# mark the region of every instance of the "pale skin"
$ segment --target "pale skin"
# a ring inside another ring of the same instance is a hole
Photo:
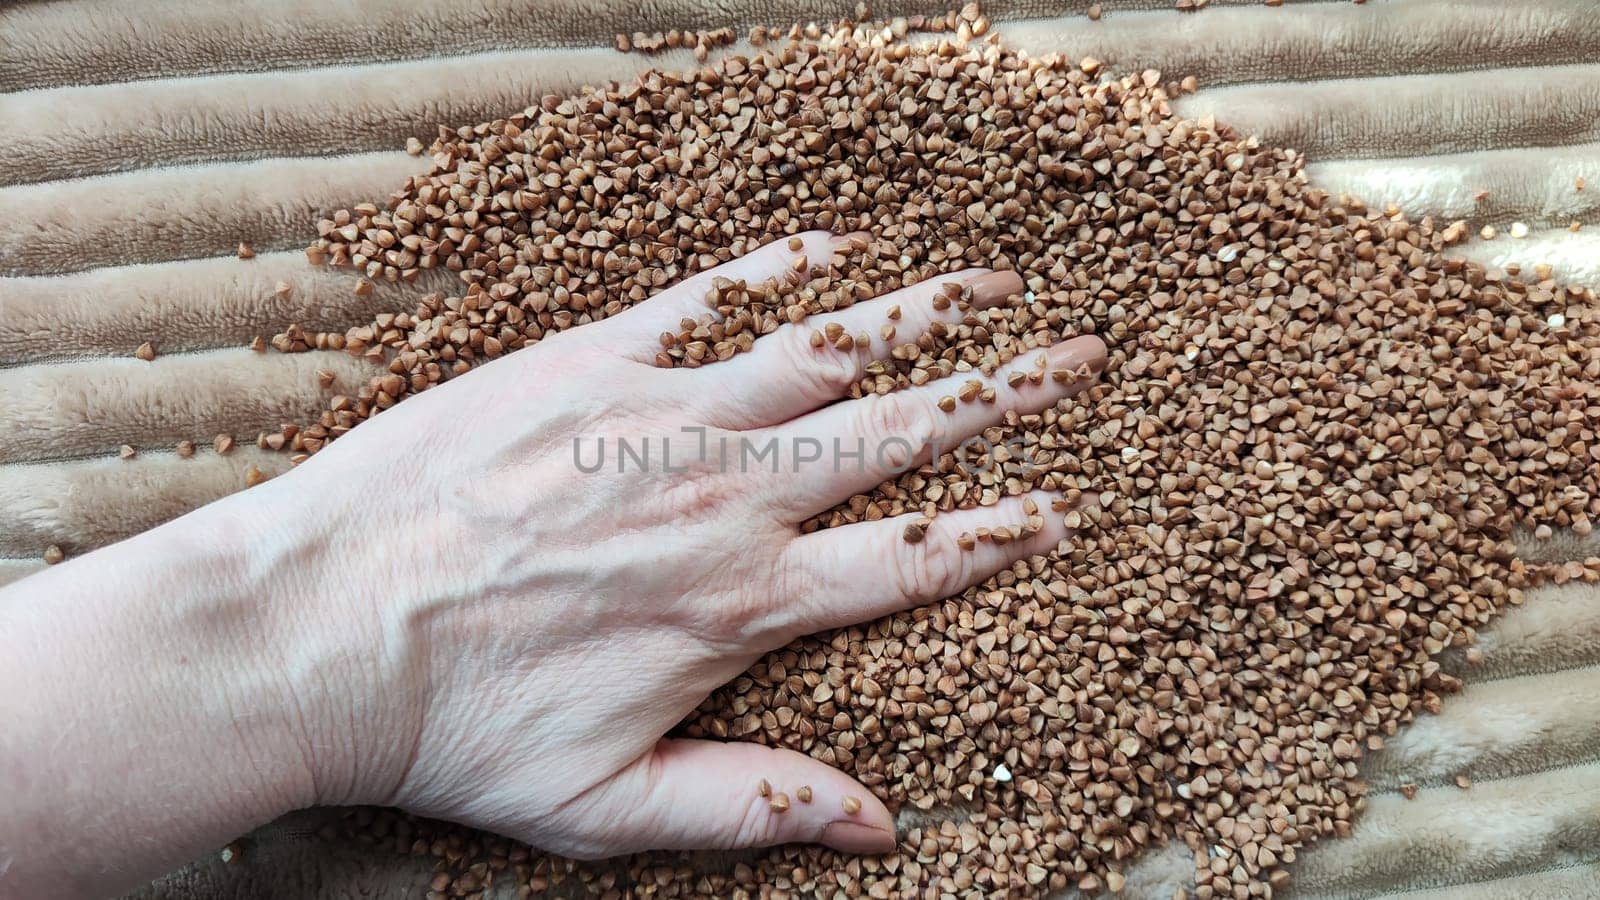
[[[367,422],[285,476],[0,590],[0,898],[102,896],[134,887],[293,809],[326,804],[381,804],[488,829],[562,855],[592,859],[645,849],[727,848],[816,841],[850,853],[885,853],[896,846],[894,815],[848,775],[799,753],[745,743],[663,738],[703,698],[768,652],[804,634],[861,622],[950,595],[1070,536],[1050,495],[1031,495],[1045,525],[1031,539],[960,549],[958,534],[1026,522],[1025,497],[937,516],[918,544],[903,535],[916,514],[801,534],[798,524],[926,458],[905,458],[898,442],[952,448],[1013,410],[1034,413],[1070,397],[1085,382],[1006,385],[1007,368],[860,400],[841,399],[884,345],[844,352],[808,340],[818,321],[783,327],[734,359],[697,369],[656,369],[657,335],[701,314],[712,275],[755,282],[782,275],[800,254],[821,265],[837,238],[808,232],[798,253],[780,241],[674,287],[614,318],[557,335],[412,398]],[[797,438],[889,449],[837,465],[783,449],[779,472],[695,457],[693,430],[791,449]],[[897,305],[901,335],[965,314],[934,308],[939,283],[982,277],[968,269],[820,318],[873,334]],[[574,464],[574,440],[591,466],[600,437],[673,437],[672,468],[607,465],[587,475]],[[1105,345],[1085,336],[1021,357],[1010,366],[1030,371],[1041,352],[1053,369],[1103,368]],[[942,411],[937,402],[974,376],[995,388],[998,398]],[[1011,275],[984,280],[978,305],[1018,287]],[[792,801],[778,813],[758,790],[763,778]]]

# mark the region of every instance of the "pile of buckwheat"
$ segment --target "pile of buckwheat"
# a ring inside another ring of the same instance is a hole
[[[658,72],[572,98],[549,97],[511,118],[440,133],[431,173],[413,178],[384,205],[364,204],[324,222],[310,256],[379,279],[408,279],[431,267],[458,272],[463,289],[335,335],[285,331],[278,348],[338,347],[388,366],[359,394],[275,438],[304,455],[410,394],[555,332],[609,316],[689,274],[806,228],[868,234],[808,278],[775,285],[719,285],[712,298],[733,324],[690,321],[662,338],[661,365],[715,364],[777,326],[947,271],[975,265],[1019,272],[1024,287],[1009,303],[924,334],[864,334],[887,358],[858,388],[875,392],[994,365],[1076,333],[1102,334],[1113,354],[1099,385],[1043,415],[1010,416],[991,443],[1020,438],[1027,458],[988,459],[978,475],[939,459],[815,519],[808,529],[920,510],[928,516],[1040,487],[1062,492],[1079,535],[959,596],[879,622],[804,639],[767,657],[700,706],[681,733],[789,746],[844,769],[909,817],[898,854],[852,859],[816,847],[780,847],[719,868],[685,855],[651,855],[608,866],[555,860],[498,838],[368,810],[344,824],[367,840],[439,858],[436,896],[463,896],[509,878],[527,894],[560,882],[610,896],[1041,896],[1069,888],[1122,890],[1124,869],[1146,848],[1177,839],[1194,851],[1197,898],[1271,896],[1301,846],[1351,829],[1364,805],[1358,761],[1458,684],[1434,658],[1466,643],[1530,582],[1600,577],[1600,562],[1526,566],[1515,557],[1514,531],[1589,530],[1597,510],[1600,318],[1592,291],[1492,274],[1442,255],[1467,229],[1373,210],[1308,187],[1300,155],[1170,111],[1181,86],[1150,72],[1108,78],[1096,61],[1025,57],[996,44],[976,7],[935,20],[756,31],[757,48],[684,75]]]

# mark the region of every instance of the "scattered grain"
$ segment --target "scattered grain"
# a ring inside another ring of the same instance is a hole
[[[430,172],[410,178],[385,205],[363,204],[323,220],[308,258],[395,283],[436,267],[456,274],[461,286],[339,333],[283,332],[283,348],[338,348],[379,365],[377,376],[277,442],[299,458],[406,397],[557,332],[613,316],[681,279],[808,228],[867,233],[827,261],[764,285],[714,284],[705,314],[660,337],[659,364],[714,365],[789,322],[818,322],[862,299],[965,268],[1017,271],[1027,291],[991,309],[974,309],[969,288],[941,287],[931,305],[961,314],[882,348],[852,397],[951,379],[949,395],[970,402],[987,396],[969,384],[1064,338],[1095,331],[1112,347],[1106,371],[1073,401],[1026,416],[1011,412],[987,434],[996,450],[967,472],[947,453],[802,524],[801,531],[983,507],[1034,489],[1056,493],[1073,538],[958,595],[897,616],[800,640],[767,656],[704,702],[679,728],[683,736],[757,742],[807,753],[857,778],[891,807],[954,817],[908,836],[910,852],[855,862],[816,848],[771,849],[729,871],[703,871],[674,857],[640,856],[628,872],[656,896],[945,894],[1034,896],[1076,885],[1095,890],[1149,846],[1172,840],[1217,851],[1194,870],[1200,896],[1262,896],[1281,889],[1296,848],[1349,829],[1366,800],[1360,758],[1460,685],[1435,660],[1466,645],[1531,583],[1600,575],[1600,566],[1552,567],[1516,558],[1511,534],[1541,524],[1579,531],[1600,513],[1600,329],[1592,292],[1546,280],[1528,283],[1443,254],[1470,229],[1329,195],[1307,183],[1304,157],[1171,109],[1175,87],[1153,71],[1111,77],[1100,62],[1024,56],[972,37],[990,26],[978,7],[883,23],[751,30],[757,51],[682,75],[654,72],[574,98],[550,97],[504,120],[440,131]],[[465,870],[492,839],[449,830],[422,851]],[[598,880],[593,867],[532,854],[529,878]],[[1044,523],[1031,514],[1026,524],[958,535],[958,548],[1017,540]],[[872,340],[827,323],[821,343],[849,351]],[[1024,381],[1068,378],[1022,365]],[[914,29],[943,35],[914,46],[903,40]]]

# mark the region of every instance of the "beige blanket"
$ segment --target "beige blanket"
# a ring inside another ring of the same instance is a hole
[[[118,540],[243,486],[247,466],[278,473],[289,460],[248,446],[224,458],[207,449],[218,432],[250,444],[257,432],[311,413],[362,376],[364,363],[339,354],[254,354],[243,345],[292,321],[334,329],[408,306],[423,286],[384,287],[366,299],[353,296],[349,274],[311,269],[300,252],[320,215],[366,199],[380,199],[425,162],[401,151],[407,137],[430,139],[438,123],[469,124],[652,65],[686,66],[688,54],[623,55],[609,49],[613,32],[831,19],[854,11],[854,0],[601,0],[277,0],[254,8],[222,1],[128,3],[111,0],[0,1],[0,497],[0,582],[33,572],[49,544],[75,553]],[[1012,0],[989,5],[1007,42],[1031,51],[1097,56],[1114,69],[1153,66],[1203,83],[1182,111],[1208,114],[1310,155],[1313,179],[1334,190],[1499,230],[1462,251],[1491,264],[1549,262],[1560,276],[1600,284],[1600,4],[1590,0],[1291,0],[1275,10],[1256,0],[1215,0],[1197,14],[1174,12],[1172,0],[1101,0],[1102,20],[1087,19],[1088,0]],[[1301,897],[1520,898],[1600,897],[1600,598],[1592,588],[1560,586],[1538,591],[1481,640],[1482,663],[1448,660],[1469,687],[1364,764],[1375,791],[1354,835],[1301,853],[1294,894]],[[148,897],[288,898],[421,896],[426,863],[314,837],[319,813],[307,813],[246,838],[233,863],[210,857],[146,889]],[[1153,853],[1136,868],[1126,895],[1168,898],[1191,874],[1186,854]],[[942,12],[940,0],[893,0],[876,13]],[[1528,549],[1558,560],[1600,552],[1560,541]],[[145,340],[162,353],[150,364],[132,357]],[[171,452],[182,439],[203,446],[190,460]],[[232,253],[242,239],[260,253],[248,261]],[[332,387],[319,386],[317,369],[336,373]],[[1526,223],[1528,237],[1509,238],[1512,222]],[[1421,786],[1411,801],[1397,791],[1406,782]]]

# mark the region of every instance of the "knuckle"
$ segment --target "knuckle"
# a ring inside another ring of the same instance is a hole
[[[728,656],[765,652],[784,645],[798,634],[793,598],[803,595],[789,593],[785,585],[794,584],[793,576],[780,572],[770,578],[752,577],[723,579],[734,584],[700,596],[685,615],[691,621],[685,622],[691,631]],[[787,569],[787,563],[774,560],[768,569]]]
[[[774,645],[772,616],[773,610],[769,599],[752,592],[742,591],[723,602],[715,605],[716,615],[702,627],[719,644],[744,652],[763,651]]]
[[[779,835],[779,825],[767,799],[758,796],[747,803],[734,827],[727,832],[720,849],[763,847],[776,843]]]
[[[901,391],[883,395],[874,395],[862,399],[863,420],[859,431],[869,440],[869,452],[875,452],[880,462],[889,469],[898,470],[908,467],[922,450],[932,443],[935,432],[933,410],[928,400],[917,391]]]
[[[718,477],[706,469],[697,466],[684,473],[676,473],[660,487],[660,495],[652,507],[659,517],[675,517],[682,521],[702,522],[727,513],[732,502],[739,498],[738,490],[727,479]]]
[[[971,576],[971,554],[961,550],[953,541],[936,539],[931,534],[918,544],[903,544],[902,561],[898,572],[899,588],[903,596],[918,604],[931,602],[953,594],[965,587]]]
[[[753,579],[736,591],[726,603],[718,604],[719,615],[713,627],[722,643],[744,652],[763,652],[782,646],[806,630],[805,623],[812,620],[812,603],[816,594],[815,579],[809,575],[803,563],[786,554],[767,567],[768,577]]]
[[[846,394],[859,379],[860,373],[855,355],[825,347],[820,350],[811,346],[809,332],[802,327],[786,327],[779,334],[785,358],[793,361],[795,378],[806,399],[819,404],[832,401]]]

